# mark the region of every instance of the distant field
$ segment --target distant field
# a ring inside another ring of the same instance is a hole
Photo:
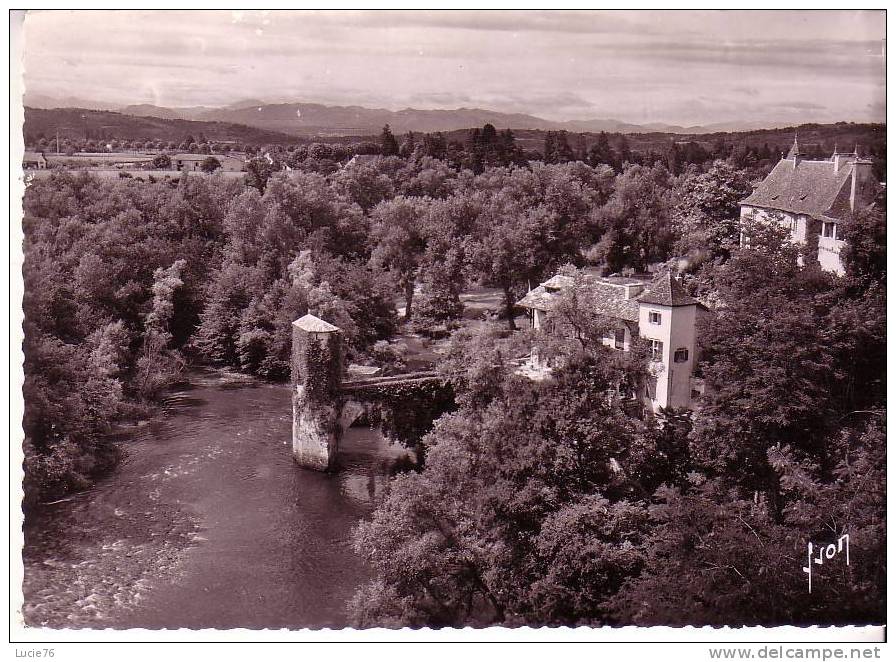
[[[151,176],[158,180],[168,178],[179,179],[183,172],[172,170],[111,169],[101,169],[83,168],[81,169],[68,170],[64,172],[87,172],[94,176],[105,179],[114,179],[119,178],[120,173],[128,173],[133,177],[147,179]],[[44,179],[49,177],[54,170],[50,169],[25,171],[26,177],[33,177],[37,179]],[[227,178],[237,178],[244,177],[247,173],[238,171],[220,171],[211,176],[223,176]],[[190,176],[209,176],[201,171],[190,171]]]
[[[121,161],[144,160],[148,161],[153,159],[155,154],[142,152],[77,152],[72,155],[51,153],[44,152],[46,159],[51,162],[67,162],[94,161]]]

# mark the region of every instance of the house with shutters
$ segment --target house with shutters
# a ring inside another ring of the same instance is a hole
[[[825,270],[841,275],[845,272],[840,256],[843,246],[843,225],[852,213],[871,203],[874,185],[871,161],[860,158],[855,150],[850,153],[835,151],[829,159],[813,160],[803,158],[796,136],[788,154],[740,205],[742,222],[776,220],[790,231],[792,240],[803,248],[801,260],[816,259]]]
[[[606,346],[619,351],[630,351],[633,338],[639,337],[648,341],[651,361],[649,367],[650,376],[644,384],[638,385],[636,395],[654,414],[669,408],[689,410],[695,397],[702,392],[702,381],[693,377],[696,361],[696,320],[707,309],[688,294],[670,270],[666,269],[654,277],[602,277],[595,274],[586,275],[596,311],[614,321],[616,326],[603,340]],[[564,291],[574,285],[573,278],[563,275],[556,275],[526,294],[517,304],[528,311],[532,328],[543,333],[562,333],[550,314]]]

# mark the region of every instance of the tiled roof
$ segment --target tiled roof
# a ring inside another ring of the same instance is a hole
[[[630,299],[625,298],[626,289],[620,281],[644,282],[637,279],[628,279],[612,277],[605,278],[586,276],[590,290],[594,297],[594,306],[597,311],[607,316],[630,321],[639,321],[639,303],[676,307],[701,304],[687,294],[682,286],[671,274],[670,270],[664,270],[654,278],[643,293]],[[550,311],[556,304],[560,291],[571,286],[575,282],[570,276],[557,275],[528,292],[516,305],[527,308],[545,311]]]
[[[611,317],[633,321],[638,321],[638,302],[633,299],[625,299],[625,288],[615,286],[600,279],[589,277],[589,287],[594,296],[594,306],[598,312]],[[574,282],[572,278],[564,275],[555,275],[550,279],[532,290],[516,304],[522,307],[546,311],[550,311],[556,303],[559,291],[570,287]]]
[[[326,333],[339,331],[339,328],[311,314],[307,314],[292,323],[293,325],[305,331],[315,333]]]
[[[699,303],[688,295],[678,280],[674,278],[669,270],[664,270],[657,276],[644,293],[637,297],[638,301],[642,303],[667,306],[681,306],[694,305]]]
[[[833,215],[838,218],[849,209],[849,196],[850,180],[854,166],[852,163],[841,164],[839,171],[835,172],[833,161],[818,161],[782,159],[760,185],[746,198],[739,204],[768,208],[820,218],[826,215]]]
[[[602,280],[609,283],[617,285],[634,285],[643,284],[653,279],[649,276],[640,278],[634,277],[612,276],[607,277],[603,277]]]
[[[23,155],[23,161],[39,161],[45,158],[42,153],[33,151],[25,151]]]

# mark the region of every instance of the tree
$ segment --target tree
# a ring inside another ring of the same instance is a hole
[[[423,139],[424,155],[437,159],[444,159],[446,155],[447,145],[445,138],[439,131],[433,134],[425,134]]]
[[[724,161],[716,161],[706,173],[690,173],[682,177],[674,189],[675,202],[671,215],[672,226],[678,236],[674,249],[680,255],[689,257],[692,269],[702,262],[728,258],[732,249],[740,242],[740,210],[739,203],[752,189],[743,174]]]
[[[154,273],[152,308],[146,318],[142,349],[136,365],[137,369],[136,387],[139,393],[145,397],[151,397],[169,384],[182,367],[182,361],[177,353],[169,351],[172,335],[168,327],[175,314],[174,299],[175,291],[184,284],[180,276],[186,265],[186,260],[179,259],[166,269],[158,268]]]
[[[380,170],[376,165],[365,163],[354,163],[343,168],[335,174],[333,181],[336,189],[359,205],[364,212],[368,212],[381,202],[393,198],[395,194],[395,189],[391,178]]]
[[[380,138],[381,153],[385,156],[394,156],[399,154],[399,146],[387,123],[383,128]]]
[[[210,156],[204,159],[200,165],[200,169],[204,172],[210,174],[216,170],[222,168],[221,164],[219,160],[213,156]]]
[[[409,131],[406,136],[400,148],[400,155],[405,158],[409,158],[413,156],[416,150],[416,139],[413,132]]]
[[[606,133],[602,131],[598,136],[597,141],[592,146],[588,152],[587,163],[593,167],[605,164],[617,169],[618,164],[618,160],[610,146],[608,137]]]
[[[882,403],[880,359],[886,333],[877,322],[883,308],[877,287],[852,299],[815,263],[797,266],[797,248],[788,240],[788,231],[775,224],[757,222],[746,228],[750,247],[735,250],[730,260],[715,271],[713,283],[720,304],[714,314],[698,325],[698,336],[705,348],[700,368],[708,386],[702,416],[695,422],[691,450],[694,457],[712,475],[723,475],[743,489],[766,493],[773,518],[782,512],[781,484],[766,456],[770,448],[787,445],[802,459],[820,463],[830,452],[825,443],[841,420],[853,410]]]
[[[259,192],[264,193],[269,179],[274,172],[273,165],[266,159],[257,157],[249,160],[246,165],[247,171],[247,181],[248,185],[256,188]]]
[[[842,228],[845,244],[841,252],[841,257],[848,275],[853,278],[862,281],[884,283],[886,276],[886,223],[884,211],[878,207],[868,207],[857,211],[838,227]]]
[[[474,273],[484,284],[501,288],[503,297],[504,313],[509,329],[515,330],[515,302],[523,290],[522,286],[527,283],[532,272],[537,268],[535,236],[531,223],[521,223],[501,222],[496,220],[493,224],[489,223],[470,244],[470,260]]]
[[[568,286],[557,296],[557,300],[550,312],[550,318],[554,324],[555,331],[552,335],[578,344],[577,351],[595,350],[602,345],[607,334],[616,328],[617,322],[600,313],[595,303],[603,296],[597,289],[593,279],[571,265],[567,265],[561,269],[558,275],[568,280]]]
[[[602,234],[595,257],[603,262],[608,273],[618,272],[624,268],[631,268],[637,271],[645,271],[649,264],[664,261],[669,257],[673,237],[669,221],[670,193],[670,172],[663,166],[659,164],[650,167],[632,165],[616,178],[615,189],[605,205],[595,215],[596,225]]]
[[[535,383],[489,368],[501,343],[480,344],[486,355],[471,354],[463,372],[494,375],[500,383],[491,399],[465,398],[466,407],[441,418],[425,440],[428,461],[422,472],[399,476],[369,523],[362,523],[354,537],[356,549],[373,565],[376,578],[357,593],[350,608],[356,625],[445,626],[534,623],[555,625],[596,624],[607,618],[601,603],[642,567],[641,540],[646,533],[647,513],[643,505],[623,499],[611,502],[600,493],[615,479],[611,460],[636,432],[637,423],[623,415],[606,394],[612,378],[597,357],[581,357],[558,374],[558,383]]]
[[[545,133],[544,144],[544,163],[565,163],[569,161],[575,160],[575,156],[568,142],[568,135],[566,131],[549,131]]]
[[[404,294],[405,304],[404,319],[411,319],[415,285],[421,257],[425,249],[425,240],[420,227],[421,203],[400,196],[390,201],[380,203],[371,213],[373,224],[371,235],[371,264],[376,268],[393,272],[397,284]]]
[[[153,158],[152,163],[153,167],[159,169],[166,169],[170,168],[172,163],[170,157],[166,154],[158,154]]]
[[[834,470],[826,476],[817,466],[798,461],[786,446],[770,452],[770,461],[786,493],[782,519],[776,520],[765,501],[739,498],[720,480],[708,480],[694,473],[686,490],[660,489],[651,512],[651,534],[643,541],[647,556],[643,573],[628,580],[606,605],[614,614],[614,622],[642,625],[791,625],[869,623],[884,621],[884,479],[881,473],[885,458],[883,418],[872,414],[866,426],[844,431],[842,440],[850,439],[833,453]],[[812,594],[808,592],[803,564],[813,564],[807,557],[807,543],[835,542],[847,533],[852,556],[867,559],[867,564],[846,564],[843,558],[813,568]]]

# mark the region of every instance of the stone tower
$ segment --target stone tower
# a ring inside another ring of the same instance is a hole
[[[690,407],[693,371],[695,363],[695,326],[698,303],[686,293],[682,286],[669,270],[665,270],[656,277],[647,293],[638,297],[639,309],[639,335],[650,343],[651,367],[655,380],[648,388],[647,396],[650,404],[655,411],[661,408],[685,408]]]
[[[340,329],[308,313],[292,324],[292,354],[291,369],[293,420],[292,444],[294,458],[303,467],[325,471],[333,468],[341,432],[339,421],[341,407],[339,402],[338,391],[342,376],[342,334]]]

